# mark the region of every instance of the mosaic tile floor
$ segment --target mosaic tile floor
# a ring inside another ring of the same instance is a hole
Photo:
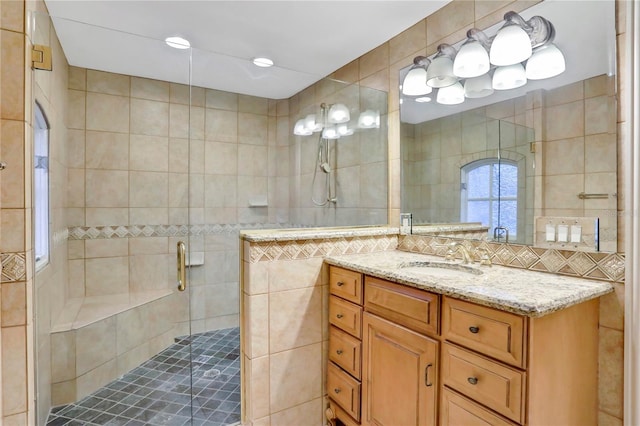
[[[123,425],[130,426],[153,425],[205,425],[210,426],[236,424],[240,421],[240,378],[239,327],[198,334],[186,338],[176,339],[176,343],[134,369],[90,395],[75,403],[53,408],[48,417],[47,426],[72,425]],[[191,378],[190,359],[193,363],[193,375]]]

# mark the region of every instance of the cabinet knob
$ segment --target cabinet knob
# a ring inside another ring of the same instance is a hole
[[[343,352],[344,351],[340,349],[336,351],[337,355],[341,355]]]
[[[474,334],[477,334],[479,331],[479,327],[475,326],[470,326],[469,329],[470,332]]]
[[[478,381],[479,380],[475,377],[470,377],[467,379],[470,384],[472,385],[476,385]]]
[[[340,388],[334,388],[334,393],[338,394],[342,391],[341,390]]]
[[[344,315],[342,314],[338,314],[335,316],[339,319],[343,318]]]
[[[340,281],[338,281],[337,284],[338,287],[340,287],[344,285],[344,282]]]

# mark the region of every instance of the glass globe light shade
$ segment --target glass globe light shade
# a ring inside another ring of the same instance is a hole
[[[328,123],[344,123],[350,121],[350,113],[348,108],[344,104],[338,103],[332,105],[329,110],[328,115]]]
[[[340,135],[337,130],[336,126],[328,126],[323,129],[322,134],[322,138],[329,139],[337,139],[341,136]]]
[[[342,123],[337,126],[336,126],[338,134],[341,136],[348,136],[353,134],[354,133],[354,129],[349,127],[347,123]]]
[[[313,132],[317,132],[321,130],[323,126],[322,123],[316,122],[316,118],[315,114],[310,114],[305,117],[304,122],[305,127],[309,130]]]
[[[304,119],[300,119],[295,123],[293,132],[295,135],[304,136],[311,135],[313,132],[305,127],[305,121]]]
[[[565,71],[565,58],[561,51],[553,44],[549,44],[536,50],[526,63],[526,78],[528,79],[535,80],[549,78],[556,76]]]
[[[508,25],[499,30],[494,39],[491,46],[489,55],[491,63],[498,66],[504,66],[516,64],[524,61],[532,55],[532,49],[530,37],[523,28],[518,25]]]
[[[426,84],[427,78],[427,72],[425,68],[421,66],[411,68],[406,75],[402,84],[402,94],[409,96],[420,96],[428,94],[432,92],[432,88]]]
[[[358,128],[378,128],[380,124],[380,116],[378,112],[371,110],[366,110],[361,113],[358,119]]]
[[[480,76],[472,78],[466,79],[464,86],[464,93],[465,97],[470,98],[482,98],[493,94],[494,90],[492,86],[492,81],[490,75],[487,73]]]
[[[517,64],[496,68],[493,76],[492,85],[493,89],[498,90],[506,90],[520,87],[526,84],[527,80],[524,67],[519,63]]]
[[[436,56],[427,69],[427,85],[428,85],[434,88],[440,88],[452,85],[458,81],[458,79],[453,72],[453,62],[448,56]]]
[[[480,42],[476,41],[471,41],[462,45],[454,60],[453,67],[453,73],[460,78],[471,78],[480,76],[488,72],[490,67],[489,56],[487,52]]]
[[[454,105],[459,104],[464,102],[464,90],[461,84],[458,82],[452,85],[439,89],[437,95],[437,102],[441,104],[448,105]]]

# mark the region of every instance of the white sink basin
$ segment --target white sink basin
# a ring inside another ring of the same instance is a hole
[[[401,271],[407,273],[416,274],[434,277],[444,277],[453,278],[462,276],[477,275],[482,275],[484,271],[473,267],[461,264],[444,262],[430,261],[425,261],[423,262],[410,262],[400,265]]]

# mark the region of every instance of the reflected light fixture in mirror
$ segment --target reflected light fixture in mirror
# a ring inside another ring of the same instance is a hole
[[[319,114],[309,114],[304,118],[297,120],[294,126],[293,131],[294,135],[303,136],[307,136],[317,132],[322,132],[320,136],[324,139],[338,139],[343,136],[352,136],[357,128],[363,129],[378,128],[380,124],[380,115],[378,111],[367,110],[361,113],[358,118],[356,126],[350,125],[351,113],[348,107],[342,103],[331,104],[321,103]]]
[[[565,71],[565,63],[563,54],[553,43],[555,36],[555,28],[551,22],[540,16],[534,16],[526,22],[517,12],[509,11],[504,16],[505,23],[491,39],[483,31],[473,28],[467,32],[467,40],[460,46],[458,52],[453,46],[442,44],[438,46],[438,51],[432,59],[419,56],[414,59],[414,64],[405,76],[402,86],[402,95],[417,97],[413,100],[419,103],[426,94],[425,86],[441,90],[456,85],[444,94],[436,93],[437,102],[446,105],[463,103],[465,98],[479,98],[489,96],[496,90],[507,90],[517,88],[526,84],[528,78],[533,80],[553,77]],[[426,72],[426,84],[419,81]]]

